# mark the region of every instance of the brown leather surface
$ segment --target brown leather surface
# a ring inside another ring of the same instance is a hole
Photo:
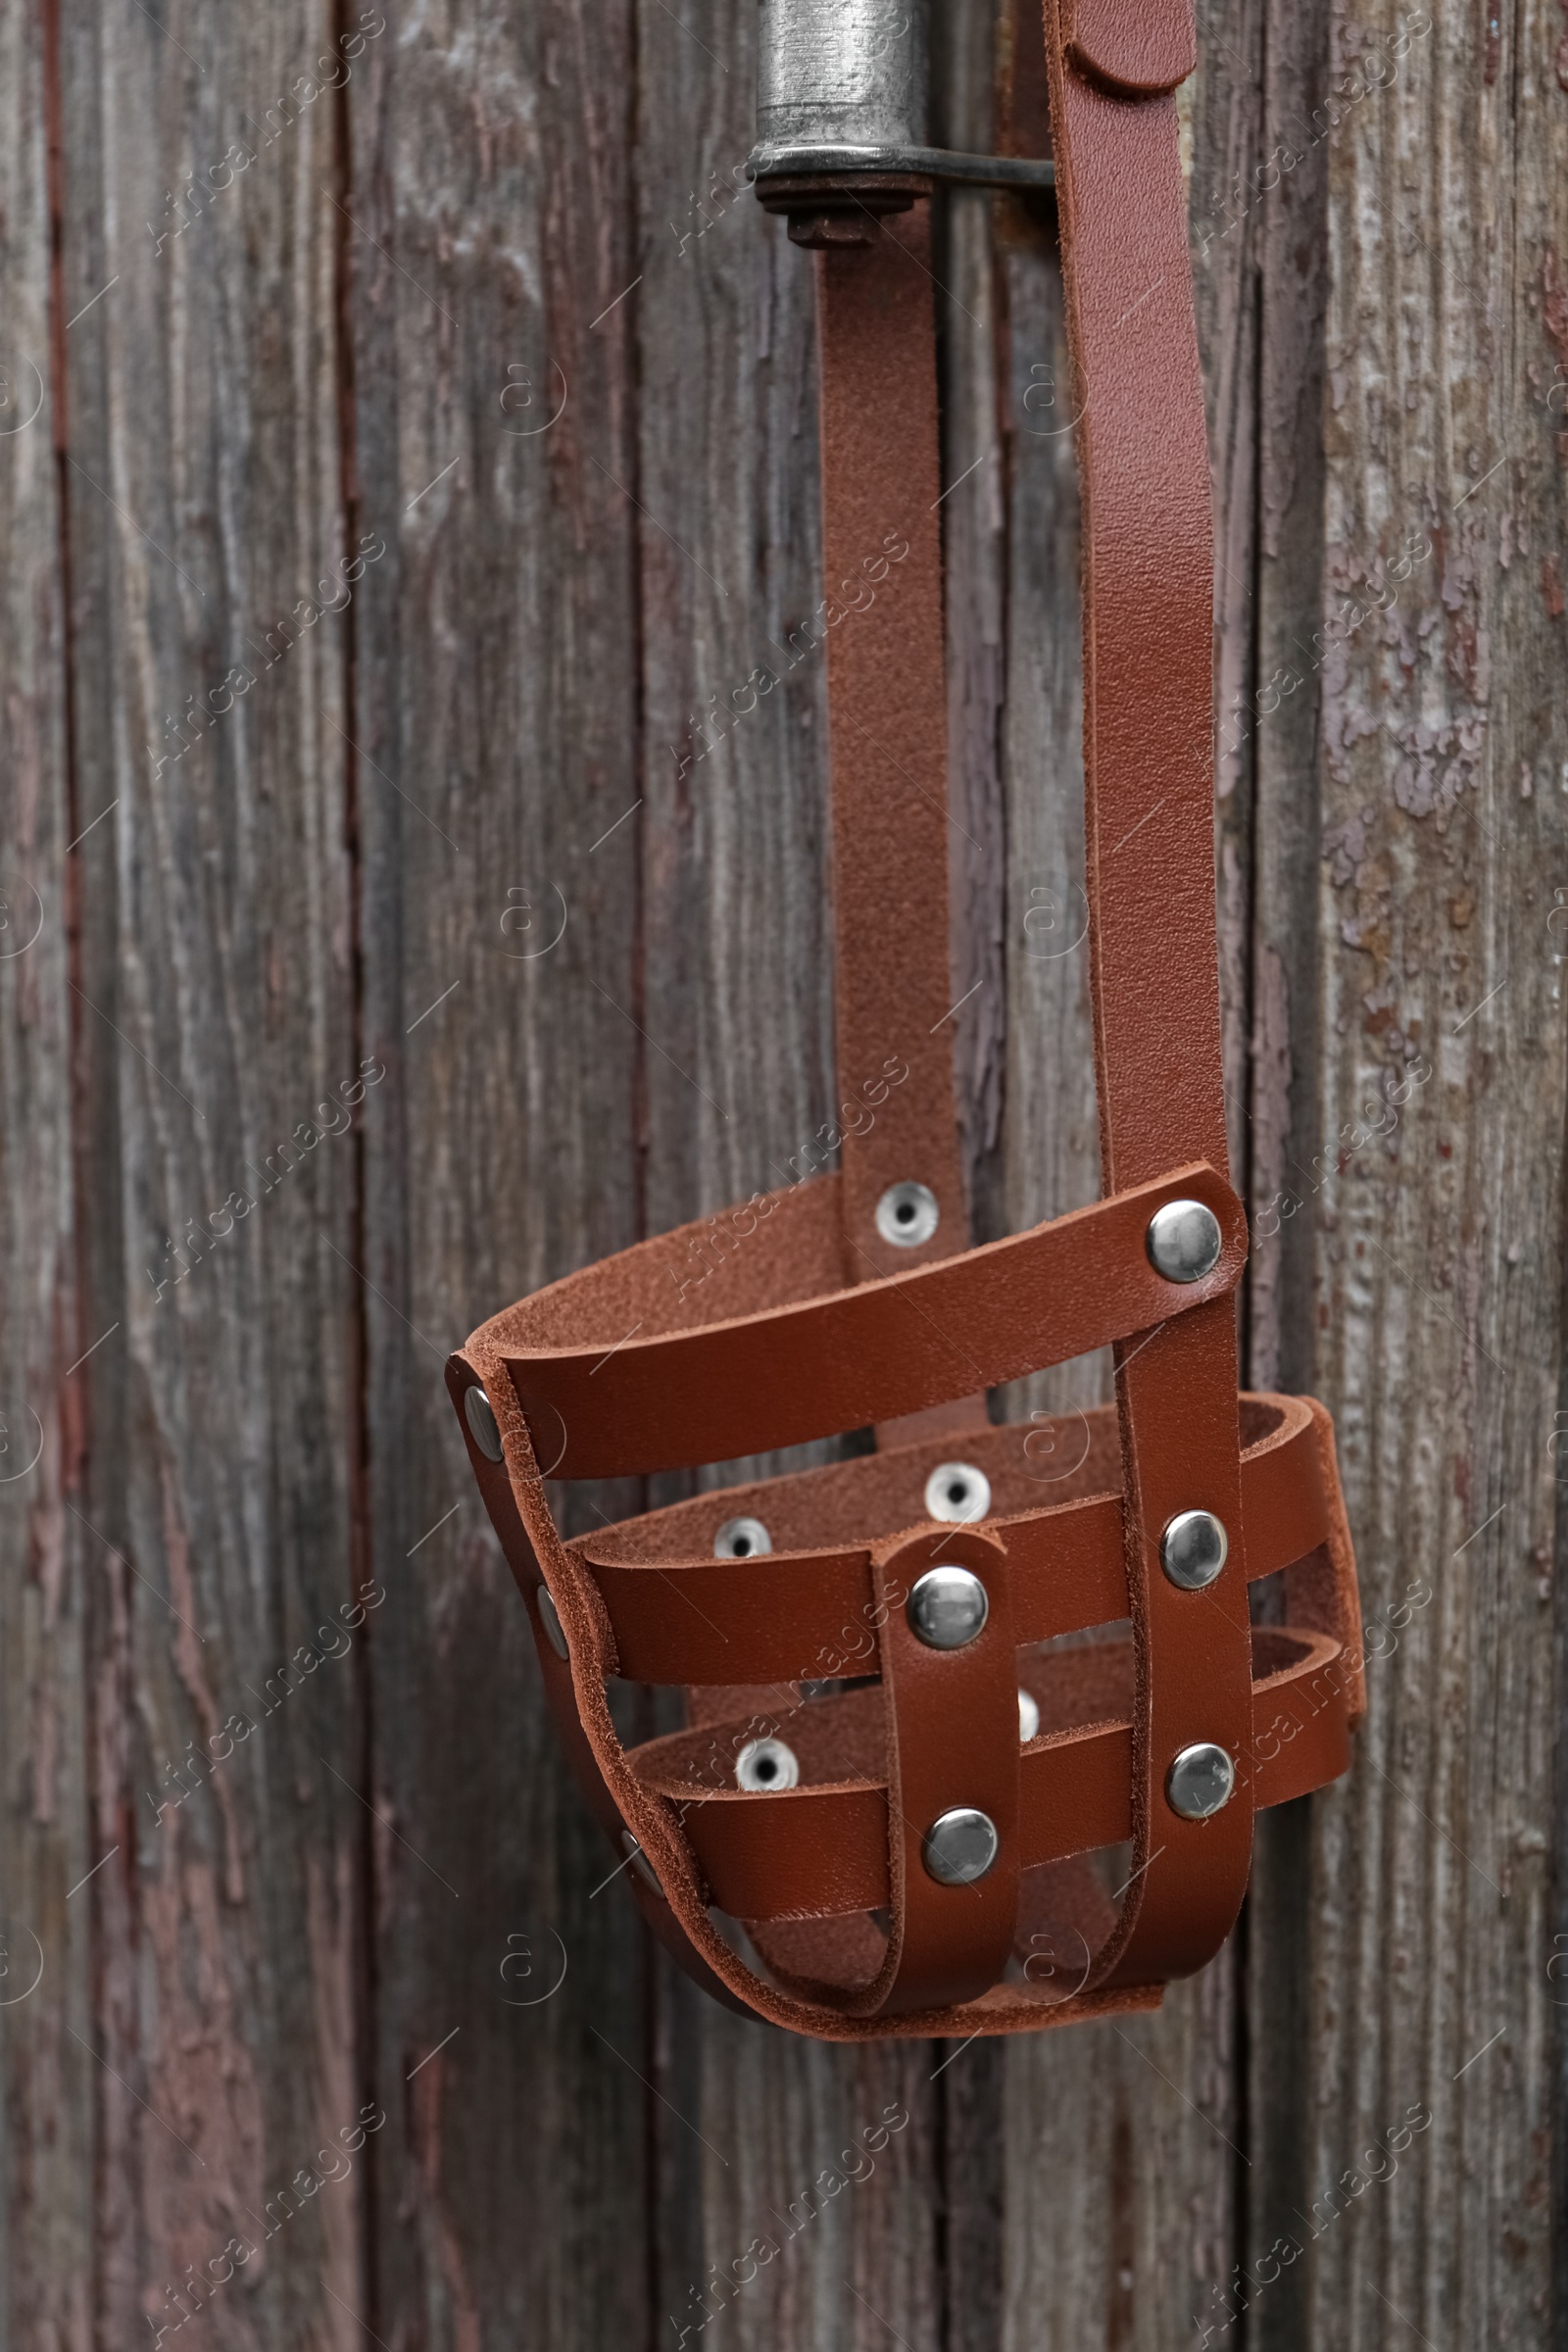
[[[877,1707],[885,1742],[888,1793],[878,1845],[890,1886],[889,1984],[872,1985],[865,2007],[892,2016],[980,1997],[1002,1976],[1014,1940],[1021,1861],[1016,1649],[1005,1550],[973,1530],[927,1529],[905,1544],[875,1555],[873,1584],[884,1608],[879,1648],[885,1703]],[[990,1598],[985,1629],[964,1647],[946,1652],[926,1646],[910,1628],[905,1603],[921,1574],[949,1562],[978,1574]],[[982,1880],[961,1886],[938,1884],[922,1862],[923,1834],[951,1808],[977,1808],[991,1819],[1000,1839],[998,1859]]]
[[[533,1432],[537,1456],[553,1476],[578,1478],[637,1474],[738,1457],[889,1420],[1179,1320],[1234,1289],[1246,1260],[1246,1220],[1229,1185],[1198,1163],[984,1248],[790,1304],[726,1316],[700,1329],[642,1336],[638,1324],[601,1326],[588,1345],[549,1345],[570,1306],[570,1279],[535,1297],[528,1352],[513,1352],[516,1310],[484,1329],[488,1343],[506,1351],[507,1370]],[[1150,1218],[1164,1201],[1184,1198],[1202,1200],[1219,1219],[1225,1246],[1214,1270],[1200,1283],[1173,1285],[1154,1272],[1145,1247]],[[735,1262],[732,1289],[710,1303],[740,1305],[745,1282],[777,1249],[777,1236],[766,1226]]]
[[[817,259],[833,793],[840,1171],[771,1193],[584,1270],[493,1317],[448,1364],[448,1384],[484,1500],[523,1595],[566,1759],[621,1863],[629,1831],[653,1879],[623,1870],[652,1931],[708,1990],[792,2030],[835,2039],[1024,2032],[1155,2006],[1164,1981],[1201,1966],[1228,1931],[1247,1881],[1253,1810],[1300,1795],[1343,1773],[1362,1706],[1355,1577],[1327,1414],[1311,1399],[1238,1397],[1235,1297],[1248,1240],[1226,1170],[1212,867],[1209,489],[1172,89],[1191,67],[1191,12],[1178,0],[1048,0],[1045,23],[1083,492],[1087,885],[1105,1200],[1028,1233],[970,1250],[952,1094],[937,419],[926,205]],[[877,1453],[696,1497],[563,1544],[545,1482],[716,1463],[871,1425]],[[985,1390],[1113,1343],[1117,1405],[1042,1429],[986,1426]],[[971,1564],[991,1598],[984,1632],[955,1652],[919,1642],[905,1608],[914,1576],[936,1559]],[[1208,1201],[1225,1240],[1219,1266],[1192,1287],[1162,1281],[1145,1248],[1152,1208],[1180,1196]],[[940,1886],[921,1860],[931,1821],[954,1805],[983,1809],[998,1829],[997,1863],[970,1887]],[[1191,1507],[1216,1512],[1230,1537],[1224,1572],[1203,1592],[1179,1591],[1158,1566],[1166,1520]],[[1164,1780],[1178,1747],[1216,1740],[1237,1764],[1231,1801],[1200,1825],[1173,1814]],[[614,1731],[606,1687],[615,1676],[686,1688],[686,1728],[627,1751]],[[939,1198],[939,1232],[921,1250],[877,1236],[875,1202],[891,1183],[914,1179]],[[958,1529],[928,1519],[926,1479],[958,1458],[991,1483],[984,1521]],[[740,1750],[764,1735],[791,1748],[797,1786],[743,1790]],[[739,1560],[712,1557],[718,1526],[741,1514],[763,1521],[772,1549]],[[480,1452],[463,1406],[475,1380],[492,1399],[505,1459]],[[1249,1588],[1277,1578],[1287,1622],[1251,1624]],[[553,1597],[569,1654],[559,1658],[538,1615],[541,1584]],[[1019,1740],[1019,1690],[1038,1709],[1038,1731]]]
[[[947,731],[936,360],[928,204],[885,222],[869,243],[816,257],[825,607],[833,791],[834,984],[838,1081],[833,1113],[843,1133],[840,1199],[850,1280],[896,1273],[962,1248],[969,1237],[953,1096],[948,888]],[[885,1242],[873,1217],[881,1193],[904,1179],[927,1184],[942,1211],[936,1236],[920,1250]],[[909,1073],[876,1104],[863,1091],[892,1060]]]
[[[775,1712],[771,1720],[802,1760],[803,1786],[756,1799],[713,1779],[713,1733],[670,1735],[634,1750],[634,1767],[645,1788],[678,1804],[712,1898],[722,1910],[742,1919],[806,1918],[885,1908],[890,1904],[888,1762],[879,1693],[866,1690]],[[1018,1754],[1018,1867],[1026,1871],[1129,1838],[1133,1643],[1125,1640],[1025,1662],[1022,1679],[1042,1703],[1042,1722],[1058,1721]],[[1258,1734],[1237,1761],[1259,1806],[1285,1802],[1340,1775],[1349,1759],[1344,1678],[1334,1673],[1340,1647],[1326,1636],[1258,1628]],[[1224,1814],[1192,1827],[1199,1840],[1211,1834]]]
[[[1188,1156],[1227,1171],[1213,883],[1210,489],[1174,101],[1112,97],[1069,64],[1058,0],[1047,0],[1046,25],[1068,328],[1083,403],[1076,435],[1083,501],[1086,837],[1102,1169],[1110,1193]],[[1117,1930],[1091,1982],[1163,1979],[1201,1966],[1232,1926],[1250,1865],[1250,1794],[1244,1787],[1212,1822],[1183,1822],[1164,1799],[1164,1774],[1183,1745],[1212,1740],[1236,1755],[1250,1740],[1246,1544],[1238,1490],[1235,1314],[1227,1300],[1167,1326],[1143,1347],[1117,1351],[1129,1538],[1128,1582],[1139,1667],[1134,1723],[1134,1881]],[[1231,1538],[1226,1572],[1200,1595],[1177,1591],[1157,1567],[1158,1533],[1175,1510],[1212,1509]],[[1141,26],[1170,29],[1178,10],[1097,0],[1072,19],[1074,40],[1102,32],[1118,43],[1095,67],[1124,81]]]
[[[1170,93],[1194,71],[1198,60],[1193,0],[1063,0],[1062,13],[1066,49],[1075,70],[1119,94],[1134,97]]]
[[[720,1492],[577,1539],[570,1548],[589,1565],[607,1612],[616,1673],[649,1684],[744,1685],[851,1677],[875,1669],[880,1620],[870,1565],[885,1510],[910,1530],[922,1520],[925,1477],[948,1453],[946,1441],[782,1480]],[[995,1511],[986,1524],[1005,1544],[1016,1641],[1025,1645],[1127,1618],[1129,1612],[1122,1504],[1116,1492],[1042,1503],[1018,1443],[1027,1431],[991,1429],[962,1455],[988,1475]],[[1276,1425],[1242,1457],[1242,1495],[1249,1533],[1248,1575],[1255,1581],[1292,1565],[1322,1544],[1328,1532],[1321,1432],[1304,1399],[1271,1398]],[[730,1517],[761,1515],[774,1543],[772,1553],[741,1563],[711,1556],[713,1534]],[[791,1529],[813,1527],[826,1536],[839,1524],[863,1535],[859,1546],[780,1548]],[[1116,1436],[1112,1410],[1096,1411],[1096,1457],[1115,1480],[1120,1463],[1104,1461],[1104,1438]],[[659,1548],[702,1537],[707,1557]],[[1027,1494],[1028,1513],[1010,1516],[1005,1505]]]

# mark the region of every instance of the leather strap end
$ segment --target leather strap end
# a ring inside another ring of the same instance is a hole
[[[1192,0],[1061,0],[1062,28],[1067,56],[1076,71],[1118,95],[1139,98],[1169,94],[1191,75],[1197,65],[1196,25]]]

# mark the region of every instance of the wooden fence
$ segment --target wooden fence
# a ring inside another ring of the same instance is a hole
[[[763,1185],[826,1117],[832,1082],[822,674],[808,663],[723,730],[710,719],[813,604],[818,528],[809,266],[741,183],[753,130],[753,0],[17,0],[0,14],[0,2310],[7,2352],[312,2347],[1016,2352],[1542,2347],[1563,2341],[1560,2013],[1568,2007],[1556,1576],[1568,893],[1564,473],[1568,453],[1568,21],[1553,0],[1494,9],[1207,0],[1186,127],[1218,522],[1219,884],[1234,1150],[1255,1222],[1244,1339],[1250,1383],[1314,1389],[1334,1409],[1363,1581],[1371,1715],[1348,1782],[1265,1823],[1241,1933],[1158,2016],[1010,2044],[816,2047],[711,2008],[650,1954],[556,1760],[520,1608],[463,1462],[440,1361],[481,1316],[559,1272]],[[1078,1204],[1098,1184],[1080,889],[1076,490],[1050,215],[963,192],[939,220],[955,808],[969,841],[955,896],[963,1124],[981,1234]],[[940,134],[983,148],[1024,1],[941,0]],[[1098,1362],[1037,1381],[1012,1408],[1069,1412],[1102,1393]],[[573,1507],[636,1508],[630,1485]]]

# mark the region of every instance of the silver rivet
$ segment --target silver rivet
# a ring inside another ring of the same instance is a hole
[[[920,1575],[911,1590],[906,1606],[907,1621],[914,1634],[925,1645],[941,1650],[956,1650],[970,1643],[985,1627],[989,1610],[988,1594],[982,1581],[968,1569],[953,1564],[942,1564]]]
[[[796,1788],[800,1777],[799,1761],[794,1752],[785,1742],[772,1737],[748,1741],[739,1751],[736,1762],[736,1781],[741,1789],[757,1792]]]
[[[1148,1255],[1158,1273],[1173,1283],[1188,1284],[1203,1279],[1218,1263],[1224,1243],[1218,1220],[1204,1203],[1192,1200],[1179,1200],[1165,1203],[1152,1217],[1147,1235]]]
[[[654,1867],[632,1833],[622,1830],[620,1840],[623,1856],[637,1874],[654,1892],[663,1899],[663,1889]]]
[[[494,1464],[503,1460],[503,1445],[494,1411],[483,1386],[470,1385],[465,1395],[465,1415],[474,1442],[483,1455]]]
[[[940,1210],[936,1197],[926,1185],[914,1181],[904,1181],[891,1186],[878,1200],[875,1211],[875,1224],[884,1242],[913,1249],[930,1240],[939,1228]]]
[[[1228,1556],[1228,1535],[1219,1518],[1204,1510],[1189,1510],[1177,1514],[1167,1523],[1160,1540],[1160,1563],[1169,1582],[1185,1591],[1199,1591],[1210,1585],[1222,1572]]]
[[[723,1523],[714,1539],[715,1557],[741,1559],[771,1553],[772,1547],[768,1530],[759,1519],[749,1516],[739,1516]]]
[[[1198,1742],[1179,1751],[1167,1774],[1166,1792],[1170,1807],[1185,1820],[1201,1821],[1217,1813],[1229,1800],[1235,1788],[1236,1774],[1233,1760],[1224,1748],[1212,1742]]]
[[[995,1863],[1000,1847],[999,1834],[989,1816],[975,1808],[961,1807],[947,1811],[931,1825],[923,1839],[922,1856],[927,1873],[940,1884],[950,1886],[967,1886],[985,1877]]]
[[[564,1660],[568,1655],[567,1641],[554,1600],[547,1588],[542,1585],[537,1590],[537,1605],[542,1626],[550,1645],[559,1657]]]
[[[1028,1690],[1020,1687],[1018,1690],[1018,1700],[1020,1743],[1026,1743],[1038,1735],[1040,1723],[1040,1711],[1037,1701]]]
[[[930,1519],[950,1523],[966,1523],[983,1519],[989,1511],[991,1503],[991,1486],[983,1472],[973,1465],[960,1462],[948,1462],[939,1465],[930,1475],[925,1485],[924,1499],[926,1514]]]

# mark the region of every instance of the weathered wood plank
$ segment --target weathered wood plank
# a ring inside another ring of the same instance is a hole
[[[83,1712],[84,1609],[80,1532],[66,1505],[77,1476],[83,1431],[68,1371],[81,1351],[72,1222],[69,846],[78,829],[68,791],[63,581],[56,451],[60,390],[52,323],[47,122],[58,119],[58,42],[38,12],[8,12],[0,22],[0,315],[6,319],[0,372],[0,543],[6,550],[0,640],[0,1314],[5,1336],[0,1385],[0,2055],[5,2081],[0,2159],[0,2340],[81,2340],[89,2308],[93,2243],[91,2060],[73,2037],[88,2033],[89,1950],[74,1889],[90,1864]]]
[[[1311,2065],[1298,2213],[1260,2213],[1250,2258],[1283,2231],[1303,2249],[1257,2309],[1258,2340],[1380,2345],[1408,2331],[1520,2345],[1547,2341],[1551,2151],[1546,1909],[1553,1723],[1547,1578],[1555,1500],[1549,1442],[1559,1366],[1563,1034],[1550,886],[1563,867],[1562,472],[1551,388],[1563,358],[1559,263],[1565,240],[1559,14],[1539,8],[1489,22],[1380,9],[1354,27],[1338,14],[1327,102],[1341,119],[1331,137],[1323,634],[1297,663],[1321,701],[1321,879],[1296,915],[1322,943],[1318,1135],[1294,1190],[1314,1241],[1313,1379],[1335,1410],[1369,1627],[1369,1721],[1351,1781],[1313,1807],[1310,2010],[1267,2020]]]
[[[351,2340],[359,2299],[363,2162],[326,2157],[368,2097],[353,2047],[360,1817],[352,1792],[355,1667],[350,1542],[352,1292],[347,1273],[358,1103],[341,781],[343,624],[326,613],[343,555],[334,365],[333,114],[310,61],[332,52],[330,12],[287,5],[242,20],[78,7],[64,16],[64,299],[81,924],[77,1129],[84,1364],[72,1378],[90,1446],[77,1494],[91,1621],[85,1740],[96,1876],[73,1900],[73,1934],[92,1936],[91,2098],[97,2264],[85,2320],[121,2343],[179,2323],[183,2275],[205,2283],[216,2341]]]
[[[375,1555],[393,1594],[372,1653],[371,1793],[395,1835],[376,1844],[374,2036],[391,2118],[381,2152],[372,2326],[394,2347],[539,2341],[581,2346],[642,2341],[649,2302],[643,1960],[621,1889],[569,1785],[548,1728],[525,1618],[476,1496],[440,1376],[442,1355],[484,1316],[545,1281],[635,1239],[640,1224],[636,874],[638,771],[638,617],[633,508],[635,257],[630,234],[631,23],[619,0],[564,0],[546,9],[447,12],[406,23],[351,90],[354,230],[349,243],[360,521],[389,545],[359,611],[355,710],[366,1044],[390,1071],[367,1146],[366,1254],[371,1509]]]

